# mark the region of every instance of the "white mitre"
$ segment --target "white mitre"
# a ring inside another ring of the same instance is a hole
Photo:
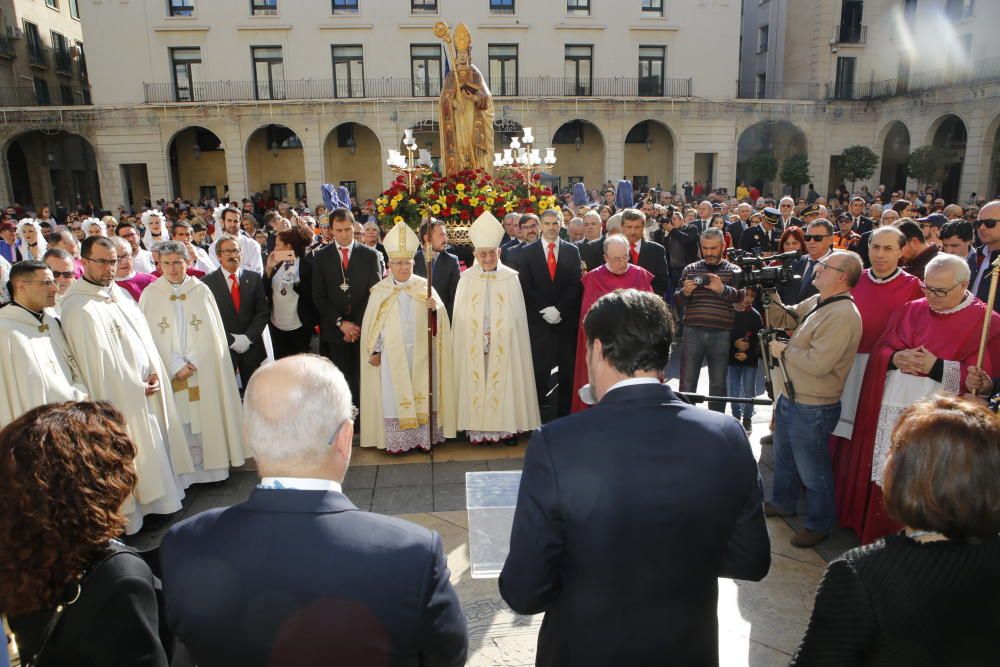
[[[486,210],[479,216],[471,226],[469,230],[469,237],[475,249],[486,248],[498,248],[504,234],[504,229],[502,225],[493,214]]]
[[[382,241],[390,260],[395,259],[413,259],[414,255],[420,248],[419,239],[412,229],[408,225],[403,222],[399,222],[388,232]]]

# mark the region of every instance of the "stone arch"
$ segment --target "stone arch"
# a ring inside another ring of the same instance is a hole
[[[770,153],[775,157],[779,165],[787,158],[793,155],[803,153],[808,154],[808,142],[805,132],[798,126],[790,121],[780,120],[761,120],[747,127],[739,134],[737,150],[737,185],[742,181],[759,188],[764,193],[780,195],[781,191],[777,188],[780,184],[778,176],[767,182],[752,178],[750,166],[752,160],[758,153]]]
[[[931,125],[928,132],[928,143],[952,152],[953,159],[944,171],[939,194],[945,201],[949,203],[958,201],[968,138],[968,125],[962,117],[955,113],[949,113],[938,118]]]
[[[35,208],[47,203],[55,211],[57,201],[68,208],[91,204],[99,210],[102,205],[99,173],[96,152],[90,139],[79,133],[58,129],[36,128],[14,133],[4,143],[3,152],[8,164],[8,175],[12,200],[28,208]]]
[[[270,192],[276,201],[284,200],[293,203],[305,196],[306,179],[303,141],[301,133],[289,126],[273,123],[259,126],[248,134],[244,150],[246,165],[248,194],[259,192]]]
[[[380,139],[375,131],[368,125],[354,121],[344,121],[332,127],[326,135],[323,144],[324,173],[326,181],[336,186],[345,185],[361,204],[365,199],[376,197],[382,190],[382,173],[381,168],[383,151]]]
[[[174,196],[190,201],[197,201],[204,197],[217,200],[225,194],[228,184],[228,176],[225,147],[219,133],[203,125],[191,125],[177,129],[165,144],[166,155],[170,173],[171,188]]]
[[[557,161],[551,172],[553,189],[563,188],[581,178],[589,189],[600,188],[606,180],[605,165],[607,146],[605,134],[597,124],[584,118],[573,118],[562,123],[552,134],[550,145],[555,148]]]
[[[894,120],[886,125],[879,134],[879,139],[876,145],[881,147],[881,169],[879,183],[885,185],[888,192],[899,190],[905,190],[907,175],[907,161],[911,148],[911,133],[905,123],[898,120]]]
[[[637,189],[643,187],[643,178],[647,187],[657,187],[670,190],[676,181],[676,152],[677,142],[675,133],[666,123],[652,119],[643,119],[634,124],[625,135],[624,144],[624,177],[632,180]]]

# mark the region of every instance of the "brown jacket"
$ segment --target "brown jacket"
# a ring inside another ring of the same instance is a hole
[[[796,402],[813,405],[826,405],[838,402],[858,348],[862,332],[861,317],[853,301],[849,299],[839,300],[817,310],[807,317],[819,301],[819,295],[814,295],[796,305],[786,307],[799,316],[798,321],[775,302],[771,303],[768,313],[771,326],[795,330],[783,355],[785,367],[794,386]],[[776,392],[785,393],[781,376],[779,372],[775,377]]]

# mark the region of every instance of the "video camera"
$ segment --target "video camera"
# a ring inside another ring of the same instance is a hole
[[[740,268],[740,272],[734,272],[734,287],[738,289],[748,287],[754,287],[760,292],[779,289],[802,277],[795,274],[791,264],[801,256],[801,252],[795,251],[764,257],[758,254],[734,248],[726,250],[728,260]],[[778,266],[770,266],[775,262],[779,262]]]

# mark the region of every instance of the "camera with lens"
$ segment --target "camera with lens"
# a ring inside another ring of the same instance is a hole
[[[706,282],[706,277],[700,274],[696,274],[690,278],[695,285],[700,286],[704,285]]]
[[[759,254],[730,247],[727,251],[727,259],[738,266],[740,271],[734,273],[734,287],[738,288],[753,287],[759,291],[774,290],[781,288],[802,277],[795,274],[793,264],[801,255],[799,251],[794,251],[762,258]],[[775,261],[777,265],[771,266]]]

